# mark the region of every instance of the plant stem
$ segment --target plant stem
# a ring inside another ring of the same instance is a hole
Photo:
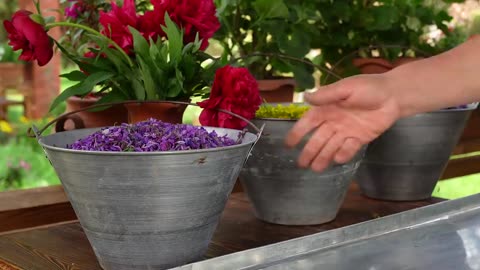
[[[49,29],[55,27],[61,27],[61,26],[77,28],[82,29],[95,35],[104,38],[122,54],[127,61],[130,67],[133,67],[133,63],[130,58],[125,52],[116,42],[105,36],[96,30],[87,26],[73,23],[65,22],[56,22],[54,23],[50,23],[46,25],[46,28]]]

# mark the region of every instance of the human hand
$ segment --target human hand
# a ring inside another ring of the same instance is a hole
[[[311,104],[311,108],[294,126],[289,132],[286,138],[286,144],[291,147],[296,146],[308,134],[313,131],[311,138],[307,142],[298,159],[299,166],[305,168],[311,167],[314,171],[320,172],[329,166],[332,160],[338,163],[347,163],[363,145],[370,142],[379,136],[391,126],[400,117],[400,108],[387,78],[382,75],[359,75],[342,80],[334,84],[322,87],[314,93],[306,93],[305,97],[307,103]]]

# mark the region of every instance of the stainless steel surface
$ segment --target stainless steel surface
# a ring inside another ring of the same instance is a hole
[[[437,182],[440,177],[459,138],[474,106],[468,109],[448,110],[421,114],[400,120],[390,129],[369,145],[362,163],[355,178],[364,194],[369,197],[378,199],[404,201],[425,199],[430,197]]]
[[[361,160],[362,153],[345,165],[334,165],[321,174],[315,173],[313,171],[299,168],[296,162],[302,147],[292,150],[287,150],[284,146],[284,140],[287,133],[292,127],[295,122],[294,120],[262,120],[253,120],[254,125],[265,123],[265,130],[242,171],[240,179],[253,206],[256,217],[267,222],[288,225],[306,225],[326,223],[332,220],[336,217],[338,210],[344,199],[348,186],[351,182]]]
[[[287,269],[354,270],[424,270],[480,270],[480,194],[463,199],[441,203],[434,205],[417,209],[359,224],[291,240],[259,248],[236,253],[176,268],[178,270],[212,270],[257,269],[280,270]]]
[[[63,148],[74,141],[91,133],[97,129],[83,129],[53,134],[42,138],[38,141],[44,148],[63,185],[71,203],[103,269],[108,270],[139,269],[164,269],[194,261],[202,257],[207,248],[229,195],[252,146],[257,139],[256,135],[247,132],[241,145],[205,150],[170,152],[129,153],[117,152],[93,152],[70,150]],[[239,131],[223,129],[214,129],[220,135],[226,134],[237,139]]]

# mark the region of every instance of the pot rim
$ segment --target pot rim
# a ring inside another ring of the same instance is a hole
[[[53,146],[45,143],[45,139],[49,136],[53,136],[56,134],[49,135],[38,139],[38,143],[45,149],[47,149],[58,152],[87,155],[117,156],[157,156],[180,155],[199,154],[204,153],[208,153],[219,152],[227,150],[231,150],[246,147],[252,147],[258,139],[258,135],[250,132],[246,132],[245,136],[252,136],[248,143],[244,141],[238,144],[227,146],[205,149],[189,150],[167,151],[143,152],[124,152],[102,151],[91,151],[68,149],[63,147]],[[220,128],[214,127],[202,126],[205,128],[210,129],[210,131],[215,131]],[[96,131],[103,128],[92,128],[87,130]],[[240,134],[242,131],[231,129],[221,128],[219,129],[238,131]],[[65,131],[68,132],[72,132],[76,130],[71,131]]]
[[[476,102],[467,104],[465,105],[468,107],[464,108],[450,108],[442,109],[434,111],[422,113],[421,113],[417,115],[427,114],[442,113],[455,112],[459,112],[472,111],[478,108],[479,102]]]
[[[281,121],[294,122],[299,120],[300,119],[284,118],[254,118],[253,120],[271,121],[277,122]]]

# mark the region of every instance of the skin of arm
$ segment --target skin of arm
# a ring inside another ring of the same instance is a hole
[[[385,74],[388,87],[397,101],[400,109],[400,117],[404,117],[414,115],[418,113],[427,112],[449,107],[475,102],[480,100],[480,36],[474,36],[467,42],[451,50],[439,55],[396,68]]]

